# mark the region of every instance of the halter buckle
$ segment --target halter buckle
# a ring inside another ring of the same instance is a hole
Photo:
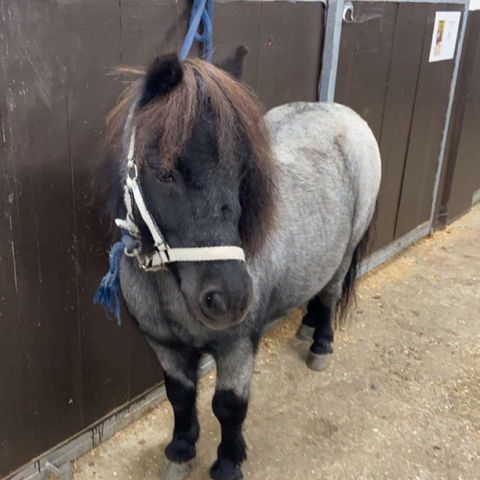
[[[146,255],[142,257],[138,256],[137,258],[139,265],[141,269],[147,272],[152,271],[152,272],[159,271],[167,269],[166,265],[169,261],[168,256],[164,255],[165,251],[161,252],[157,250],[154,254],[150,256]],[[154,259],[156,255],[159,259],[159,264],[154,264]]]

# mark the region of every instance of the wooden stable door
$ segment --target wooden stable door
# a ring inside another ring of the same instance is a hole
[[[430,63],[429,58],[435,11],[462,11],[459,5],[404,3],[353,2],[353,12],[343,24],[342,28],[335,101],[351,106],[369,123],[379,143],[382,157],[382,182],[371,250],[377,250],[429,221],[435,180],[454,64],[454,59]]]
[[[441,199],[440,220],[442,224],[451,222],[469,210],[474,201],[480,201],[480,137],[479,133],[480,117],[480,6],[475,10],[471,10],[469,13],[459,74],[452,117],[451,133],[448,151],[448,161],[445,170],[445,184]]]

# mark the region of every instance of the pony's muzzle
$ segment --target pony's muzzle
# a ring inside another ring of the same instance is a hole
[[[198,303],[202,316],[202,322],[208,327],[215,330],[222,330],[240,323],[245,317],[251,303],[253,291],[251,278],[244,267],[235,268],[235,274],[227,277],[221,276],[211,278],[203,287],[198,297]]]
[[[171,264],[175,272],[186,301],[187,306],[192,317],[212,330],[223,330],[238,324],[244,320],[251,305],[253,296],[253,281],[244,263],[237,261],[213,261],[209,262],[182,262]]]

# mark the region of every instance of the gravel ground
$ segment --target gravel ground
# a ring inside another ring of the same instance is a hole
[[[244,429],[250,455],[243,469],[246,478],[262,480],[285,479],[422,479],[480,479],[480,210],[478,206],[448,229],[418,243],[393,261],[368,275],[359,283],[357,304],[351,311],[347,326],[336,333],[335,352],[330,368],[321,374],[310,371],[304,363],[307,347],[292,338],[301,318],[298,312],[277,328],[264,340],[255,369],[249,415]],[[163,461],[163,450],[171,434],[172,414],[169,404],[165,403],[74,463],[74,480],[96,479],[143,480],[158,479],[158,469]],[[197,467],[190,480],[208,479],[208,469],[214,458],[219,437],[219,428],[210,408],[214,379],[214,372],[202,379],[199,400],[199,414],[202,431],[198,447]]]

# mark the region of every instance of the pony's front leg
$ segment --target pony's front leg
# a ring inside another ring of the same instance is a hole
[[[196,455],[196,445],[199,435],[199,426],[197,417],[196,406],[197,373],[200,356],[199,352],[179,344],[174,348],[154,344],[153,347],[164,370],[166,393],[174,413],[174,429],[172,439],[165,449],[165,455],[169,461],[164,467],[160,474],[160,480],[180,480],[186,478],[191,472],[191,461]]]
[[[241,464],[246,458],[246,445],[242,433],[242,426],[247,413],[250,384],[254,360],[255,348],[249,340],[245,339],[233,345],[229,344],[225,349],[216,353],[215,357],[217,365],[217,378],[216,389],[212,403],[213,411],[221,426],[221,442],[218,448],[216,461],[210,469],[211,478],[215,480],[235,480],[243,478],[241,470]]]

